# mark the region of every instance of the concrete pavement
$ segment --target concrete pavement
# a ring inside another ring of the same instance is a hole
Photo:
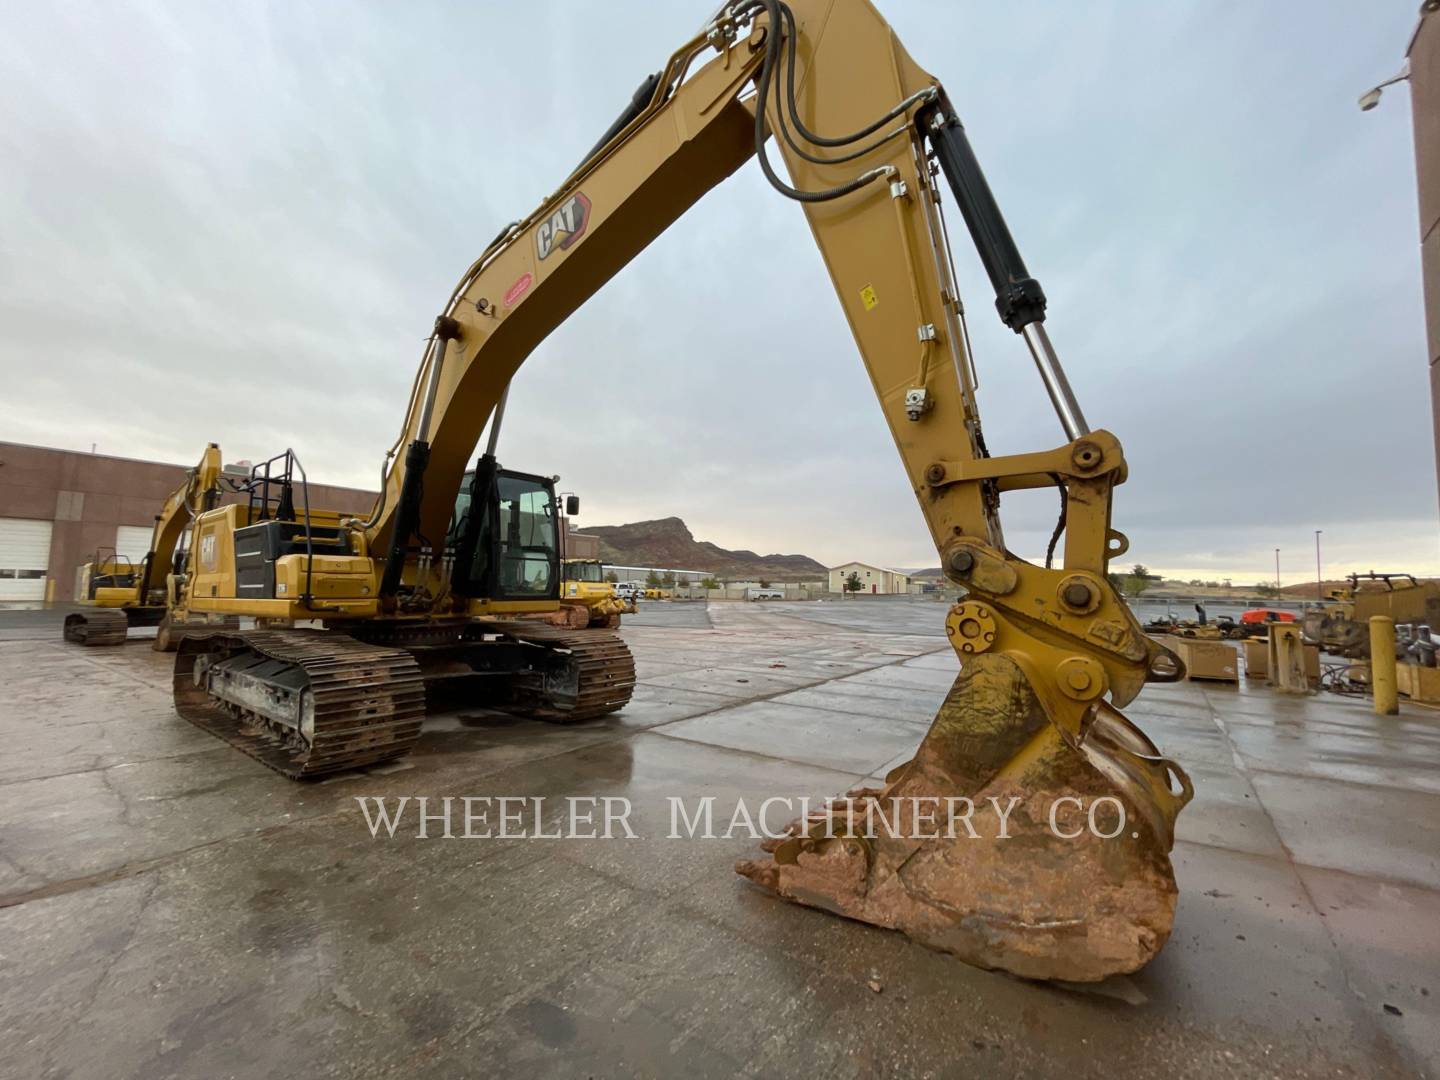
[[[21,1077],[341,1075],[706,1076],[1432,1076],[1440,1051],[1440,715],[1406,705],[1399,718],[1375,718],[1361,700],[1277,697],[1259,688],[1194,683],[1151,687],[1126,712],[1193,775],[1198,796],[1181,817],[1174,859],[1182,895],[1171,943],[1145,971],[1082,992],[983,972],[883,931],[777,901],[733,875],[733,860],[755,853],[753,841],[669,839],[668,796],[738,798],[835,794],[905,758],[919,742],[957,670],[938,603],[899,599],[873,603],[646,605],[622,630],[636,656],[639,685],[632,705],[603,723],[560,728],[465,708],[429,718],[418,751],[402,766],[305,786],[286,781],[175,717],[170,705],[169,660],[138,640],[110,651],[62,645],[54,626],[7,621],[1,647],[0,760],[0,1075]],[[354,799],[408,796],[628,797],[637,840],[416,839],[413,828],[373,840]]]

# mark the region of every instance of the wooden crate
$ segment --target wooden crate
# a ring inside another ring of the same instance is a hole
[[[1229,682],[1234,683],[1239,681],[1239,661],[1237,649],[1226,641],[1197,639],[1166,635],[1157,639],[1177,653],[1185,664],[1188,679]]]
[[[1440,668],[1429,668],[1404,662],[1397,664],[1397,687],[1399,692],[1414,701],[1425,703],[1440,703]]]

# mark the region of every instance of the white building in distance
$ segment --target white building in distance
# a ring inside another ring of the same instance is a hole
[[[850,562],[829,568],[828,592],[842,595],[845,591],[845,583],[852,573],[856,575],[861,586],[859,592],[865,594],[905,594],[908,590],[909,576],[901,572],[859,562]]]

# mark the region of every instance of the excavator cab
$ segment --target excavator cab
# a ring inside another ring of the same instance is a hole
[[[482,458],[475,469],[465,472],[447,539],[447,552],[455,560],[451,586],[461,595],[498,600],[558,600],[560,595],[560,552],[554,483],[552,478],[502,469],[491,459]]]
[[[103,606],[121,606],[122,598],[104,595],[106,590],[119,590],[125,594],[125,600],[136,584],[137,570],[130,558],[116,554],[114,548],[97,548],[88,562],[77,568],[74,596],[79,603],[93,603]]]

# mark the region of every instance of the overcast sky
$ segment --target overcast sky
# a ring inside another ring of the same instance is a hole
[[[0,0],[0,439],[189,463],[211,439],[234,461],[296,448],[313,479],[374,488],[380,457],[396,433],[422,340],[454,281],[503,222],[525,216],[565,175],[652,70],[705,19],[715,0],[647,4],[99,2]],[[1328,572],[1372,568],[1440,572],[1409,94],[1403,83],[1363,115],[1356,96],[1400,67],[1418,2],[1004,4],[891,0],[882,7],[917,61],[946,83],[1029,265],[1051,299],[1048,325],[1092,425],[1113,430],[1124,443],[1132,477],[1117,493],[1114,524],[1132,537],[1131,559],[1187,577],[1269,578],[1279,546],[1285,581],[1314,577],[1314,529],[1323,529]],[[537,349],[514,386],[500,458],[513,468],[556,473],[583,498],[582,527],[678,514],[699,537],[727,546],[919,568],[937,560],[800,209],[769,190],[752,162],[712,193]],[[980,403],[992,452],[1046,449],[1064,440],[1022,343],[998,323],[984,276],[953,210],[951,224],[981,375]],[[1008,496],[1001,509],[1012,549],[1035,558],[1053,527],[1055,495]]]

